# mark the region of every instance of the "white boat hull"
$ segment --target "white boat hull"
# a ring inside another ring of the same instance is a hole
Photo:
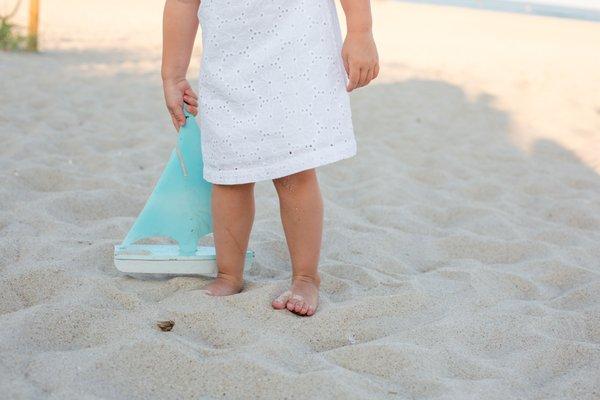
[[[180,275],[200,275],[215,276],[217,272],[216,255],[214,247],[199,247],[194,255],[180,255],[178,246],[174,245],[137,245],[123,246],[117,245],[114,251],[114,263],[116,268],[120,271],[129,274],[157,274]],[[254,251],[248,251],[246,255],[246,267],[252,266],[254,258]]]

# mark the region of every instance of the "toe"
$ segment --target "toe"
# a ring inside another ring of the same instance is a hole
[[[314,314],[315,311],[313,307],[311,306],[309,306],[307,311],[306,315],[310,316]]]
[[[281,309],[285,308],[286,304],[291,296],[291,291],[288,290],[283,293],[273,300],[272,305],[273,307],[277,309]]]
[[[296,301],[295,299],[291,299],[286,303],[286,307],[289,311],[293,311],[295,307]]]
[[[300,311],[300,314],[305,315],[306,315],[309,307],[308,304],[304,303]]]
[[[294,311],[294,312],[299,313],[300,313],[300,312],[302,308],[304,303],[300,301],[299,301],[295,304]]]
[[[272,307],[276,309],[282,309],[284,308],[286,303],[280,301],[276,299],[272,301]]]
[[[288,309],[293,312],[298,313],[301,309],[303,305],[305,302],[303,297],[299,295],[295,294],[294,294],[288,303]],[[292,307],[289,306],[290,302],[292,305]]]

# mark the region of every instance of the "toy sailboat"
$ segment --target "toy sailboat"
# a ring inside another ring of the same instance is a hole
[[[201,133],[193,115],[185,109],[186,124],[180,128],[177,144],[157,184],[139,216],[121,244],[114,247],[114,264],[118,270],[131,274],[197,274],[214,276],[217,271],[215,247],[198,246],[199,239],[212,232],[211,203],[211,193],[212,185],[203,178],[203,164],[201,148]],[[178,244],[134,244],[139,240],[159,237],[170,238]],[[251,264],[255,254],[249,250],[246,255],[246,265]]]

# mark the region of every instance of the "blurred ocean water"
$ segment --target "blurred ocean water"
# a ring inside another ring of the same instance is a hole
[[[506,12],[512,12],[555,17],[564,18],[569,18],[600,22],[600,0],[497,0],[399,0],[404,2],[447,5],[483,9]]]

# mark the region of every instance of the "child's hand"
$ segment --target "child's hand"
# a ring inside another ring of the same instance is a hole
[[[194,92],[189,83],[186,79],[176,81],[168,80],[163,80],[163,86],[165,101],[169,112],[176,130],[185,124],[185,117],[183,111],[183,104],[185,103],[189,112],[195,116],[198,114],[198,95]]]
[[[377,50],[371,31],[367,32],[348,32],[342,48],[342,56],[345,68],[349,78],[347,87],[347,91],[350,92],[356,88],[363,87],[378,76],[379,70],[379,63]]]

